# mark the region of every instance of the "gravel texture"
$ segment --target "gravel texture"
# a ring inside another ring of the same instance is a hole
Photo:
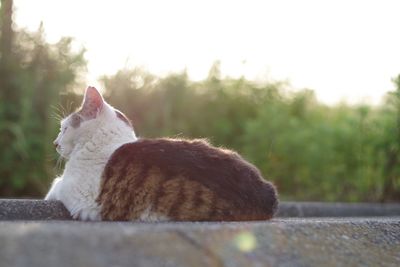
[[[71,218],[69,213],[61,202],[57,201],[31,200],[29,199],[0,199],[0,220],[66,220]]]
[[[284,202],[280,204],[278,214],[277,212],[277,217],[359,217],[382,216],[400,216],[400,203],[346,203],[302,202]]]
[[[385,204],[373,203],[332,203],[310,202],[282,202],[279,206],[279,210],[276,217],[360,217],[383,216],[400,216],[400,203]],[[71,219],[69,214],[61,202],[55,201],[12,199],[0,199],[0,220],[64,220]]]

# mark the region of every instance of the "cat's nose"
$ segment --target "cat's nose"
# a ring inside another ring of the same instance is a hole
[[[56,149],[58,146],[58,142],[56,141],[54,141],[53,144]]]

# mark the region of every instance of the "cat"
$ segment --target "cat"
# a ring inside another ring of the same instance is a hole
[[[73,218],[83,220],[148,221],[225,221],[264,220],[271,219],[276,212],[278,203],[277,192],[273,185],[263,179],[258,169],[246,161],[238,153],[225,149],[213,147],[204,140],[192,140],[161,138],[155,139],[136,138],[131,122],[123,113],[109,105],[95,87],[88,87],[85,92],[83,103],[80,109],[61,121],[60,133],[54,142],[57,152],[67,160],[63,174],[55,179],[45,198],[47,200],[60,200],[66,207]]]

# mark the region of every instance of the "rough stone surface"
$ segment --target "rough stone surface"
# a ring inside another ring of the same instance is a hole
[[[64,220],[71,219],[69,213],[61,202],[55,201],[34,200],[22,199],[0,199],[0,220]]]
[[[159,223],[149,224],[110,222],[87,223],[74,221],[0,222],[0,266],[60,266],[99,266],[243,266],[399,266],[400,258],[400,217],[376,218],[318,219],[277,219],[267,222],[215,223]]]
[[[385,204],[373,203],[332,203],[310,202],[282,202],[279,206],[279,210],[276,217],[360,217],[383,216],[400,216],[400,203]],[[12,199],[0,199],[0,220],[64,220],[71,219],[69,214],[61,202],[55,201]]]
[[[382,216],[400,216],[400,203],[334,203],[312,202],[284,202],[279,204],[279,210],[276,216],[279,217],[359,217]]]

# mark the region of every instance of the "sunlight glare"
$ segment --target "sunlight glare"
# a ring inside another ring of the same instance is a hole
[[[249,79],[270,80],[289,80],[295,89],[307,88],[315,90],[319,99],[327,103],[335,103],[344,99],[350,103],[364,101],[377,104],[384,93],[393,89],[390,79],[400,73],[400,35],[396,34],[400,19],[397,13],[400,8],[400,1],[318,1],[314,0],[296,1],[243,1],[158,1],[154,0],[148,1],[87,1],[15,0],[16,10],[15,21],[18,27],[25,27],[30,30],[36,30],[40,21],[44,22],[48,40],[55,43],[61,36],[72,36],[87,49],[86,57],[89,61],[87,83],[97,83],[96,79],[103,74],[111,74],[124,67],[141,66],[158,75],[162,75],[187,69],[191,78],[197,80],[205,78],[212,63],[217,60],[221,60],[222,74],[234,77],[244,76]]]

